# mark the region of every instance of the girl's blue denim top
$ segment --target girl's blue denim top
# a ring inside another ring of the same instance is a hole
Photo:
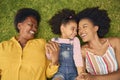
[[[58,71],[53,78],[53,80],[56,78],[54,77],[57,77],[62,76],[63,78],[63,80],[74,80],[76,78],[77,74],[77,69],[76,69],[73,57],[73,45],[71,44],[60,43],[60,48],[59,61],[60,65]],[[58,38],[55,38],[55,40],[58,40]]]

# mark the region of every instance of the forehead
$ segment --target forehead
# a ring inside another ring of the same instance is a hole
[[[92,20],[85,18],[83,20],[82,18],[79,22],[79,25],[92,24],[93,24]]]
[[[77,22],[73,21],[69,21],[66,25],[69,26],[77,27]]]
[[[27,17],[24,21],[33,22],[33,23],[37,23],[37,21],[34,17],[30,16],[31,17]]]

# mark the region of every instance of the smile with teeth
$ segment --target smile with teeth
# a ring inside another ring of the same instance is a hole
[[[81,36],[82,38],[86,36],[88,34],[81,34]]]
[[[36,33],[34,31],[30,31],[30,33],[34,35]]]

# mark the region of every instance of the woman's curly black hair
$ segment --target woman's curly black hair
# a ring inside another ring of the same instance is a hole
[[[81,11],[77,14],[77,22],[79,23],[80,20],[86,18],[92,21],[94,25],[99,26],[99,28],[97,32],[97,33],[100,38],[104,37],[105,34],[108,33],[110,27],[110,23],[111,21],[109,17],[108,18],[108,14],[106,10],[100,9],[98,8],[100,7],[95,7],[91,8],[87,8]]]
[[[15,16],[14,21],[15,28],[18,33],[19,31],[18,26],[17,28],[18,23],[23,22],[26,18],[31,16],[35,18],[37,22],[37,25],[39,25],[41,18],[41,17],[38,11],[35,10],[31,8],[23,8],[19,10],[18,10]]]
[[[76,15],[74,10],[66,9],[62,9],[61,11],[57,11],[59,12],[55,14],[48,22],[51,26],[52,32],[55,34],[61,34],[60,27],[62,24],[66,24],[70,21],[75,21],[76,23]]]

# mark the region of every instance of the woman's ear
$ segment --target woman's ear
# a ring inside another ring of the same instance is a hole
[[[99,27],[100,26],[95,26],[94,28],[96,32],[98,31]]]
[[[17,26],[20,32],[21,27],[21,23],[18,23]]]

